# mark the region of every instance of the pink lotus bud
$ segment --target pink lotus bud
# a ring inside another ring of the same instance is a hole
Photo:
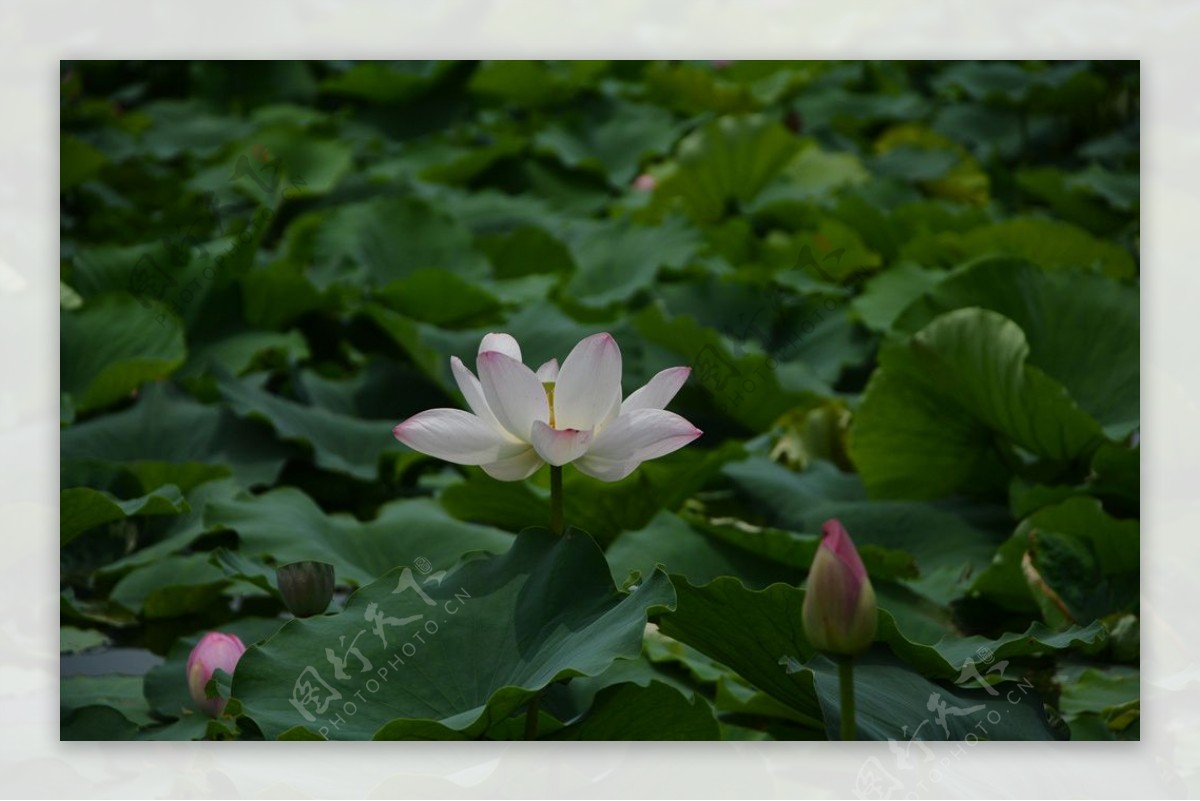
[[[633,183],[633,188],[639,191],[652,192],[656,188],[657,182],[654,176],[644,173],[637,176]]]
[[[213,717],[219,717],[225,708],[226,698],[207,698],[206,687],[214,672],[218,669],[232,675],[241,656],[246,650],[244,645],[236,635],[214,632],[210,632],[203,637],[190,653],[187,664],[187,677],[189,690],[193,701],[199,710]]]
[[[733,60],[712,60],[711,64],[713,68],[718,70],[727,68],[734,63]]]
[[[819,651],[839,655],[854,655],[869,649],[878,625],[875,593],[862,561],[847,531],[837,519],[830,519],[822,526],[822,537],[809,573],[802,613],[803,626],[808,639]]]

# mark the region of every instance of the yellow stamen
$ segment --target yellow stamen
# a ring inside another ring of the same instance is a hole
[[[546,392],[549,410],[549,427],[555,428],[554,392],[555,382],[543,382],[543,386]]]

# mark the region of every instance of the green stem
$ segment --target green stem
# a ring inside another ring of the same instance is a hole
[[[551,529],[554,534],[561,536],[564,528],[562,474],[562,466],[551,466]]]
[[[537,740],[540,694],[534,696],[528,704],[525,721],[525,740]]]
[[[855,698],[853,680],[853,658],[848,655],[838,658],[840,697],[840,712],[841,740],[846,741],[852,741],[856,739],[856,725]]]

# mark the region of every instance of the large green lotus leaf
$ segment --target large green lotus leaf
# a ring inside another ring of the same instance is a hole
[[[295,330],[285,333],[270,331],[246,330],[215,340],[203,343],[192,350],[186,364],[178,373],[178,378],[193,378],[209,372],[221,371],[236,376],[267,365],[296,363],[308,359],[310,355],[309,347],[302,334]]]
[[[64,464],[74,460],[145,467],[164,483],[187,484],[175,475],[193,473],[196,462],[225,467],[245,486],[274,483],[289,451],[271,435],[270,429],[253,422],[243,421],[227,409],[202,404],[166,385],[154,383],[144,387],[136,404],[129,409],[72,426],[63,431],[60,440],[60,454]]]
[[[878,332],[886,332],[910,304],[946,277],[943,271],[928,270],[910,262],[904,262],[890,268],[874,277],[867,283],[863,292],[851,302],[852,309],[867,327]]]
[[[912,91],[890,92],[891,93],[855,91],[839,86],[831,85],[805,92],[794,104],[808,132],[827,134],[832,127],[839,134],[878,126],[879,122],[917,119],[926,115],[930,104],[928,99]],[[861,73],[862,65],[846,65],[848,70]]]
[[[211,606],[228,604],[222,597],[231,583],[224,570],[212,563],[207,553],[196,553],[180,556],[166,556],[133,569],[122,577],[110,592],[110,599],[147,620],[156,620],[202,614]],[[255,588],[242,585],[238,589],[238,594],[260,596],[266,593]]]
[[[64,545],[95,526],[134,516],[159,515],[175,515],[188,510],[188,506],[178,488],[173,485],[165,485],[144,496],[127,500],[118,499],[110,493],[86,487],[80,487],[62,490],[60,494],[60,544]]]
[[[319,138],[308,132],[289,126],[275,126],[254,134],[245,150],[250,151],[256,149],[267,157],[266,169],[259,168],[260,179],[271,192],[263,199],[272,201],[277,191],[283,199],[288,199],[325,194],[331,191],[348,172],[354,159],[351,146],[337,139]],[[248,169],[239,161],[247,156],[241,152],[234,164],[226,166],[226,176],[244,174]]]
[[[1136,204],[1138,186],[1135,174],[1133,186],[1129,187],[1120,179],[1111,188],[1104,179],[1093,181],[1095,174],[1081,173],[1073,175],[1053,167],[1038,167],[1017,170],[1016,180],[1021,189],[1046,203],[1058,216],[1087,230],[1094,235],[1103,236],[1120,229],[1123,221],[1120,213],[1110,208],[1107,195],[1111,192],[1114,205],[1122,204],[1131,200],[1126,193],[1130,187],[1134,193],[1132,199]]]
[[[371,61],[354,64],[321,81],[320,93],[352,98],[378,104],[400,103],[411,99],[427,90],[451,66],[451,62],[414,60],[385,62]]]
[[[498,135],[485,145],[463,145],[440,139],[420,139],[407,142],[401,156],[377,164],[371,170],[371,178],[390,182],[429,181],[461,186],[470,183],[473,179],[504,160],[517,157],[525,151],[527,142],[523,137],[511,135],[507,132]]]
[[[699,222],[712,222],[726,215],[732,202],[748,206],[799,150],[800,143],[782,124],[763,115],[725,116],[708,123],[683,139],[677,149],[674,171],[662,181],[655,194],[655,201],[664,205],[677,197],[689,215]]]
[[[69,134],[62,134],[60,138],[60,192],[64,193],[96,175],[108,160],[104,153],[80,138]]]
[[[237,196],[244,196],[260,206],[275,209],[287,201],[329,192],[345,174],[351,162],[351,150],[342,143],[318,137],[292,123],[284,121],[260,129],[250,138],[233,144],[226,153],[203,169],[198,170],[184,183],[187,188],[203,195],[222,195],[231,191]]]
[[[742,550],[759,555],[791,568],[806,571],[811,564],[820,540],[820,535],[812,534],[808,535],[777,528],[756,526],[731,518],[702,519],[695,515],[687,515],[693,527],[715,540],[733,545]],[[867,544],[860,547],[860,553],[871,575],[885,581],[917,577],[918,570],[912,555],[905,551]]]
[[[908,668],[885,649],[878,646],[870,652],[855,659],[856,740],[908,742],[914,740],[963,742],[971,734],[982,740],[1032,741],[1066,739],[1065,732],[1052,727],[1032,683],[1027,679],[985,688],[933,682]],[[811,673],[825,718],[829,739],[839,738],[841,714],[838,666],[826,656],[816,655],[805,666],[790,660],[786,669],[801,674]]]
[[[99,705],[114,709],[132,723],[138,725],[151,724],[150,709],[142,694],[142,677],[114,674],[104,675],[79,675],[63,677],[60,682],[60,711],[65,717],[71,710],[79,710]]]
[[[673,580],[677,597],[677,609],[659,619],[659,629],[666,635],[695,648],[704,654],[731,668],[748,681],[818,726],[823,719],[812,681],[788,676],[779,663],[786,654],[807,660],[814,652],[801,629],[802,591],[784,584],[774,584],[758,591],[748,590],[737,579],[726,577],[697,588],[680,575]]]
[[[61,374],[62,390],[71,394],[76,414],[104,406],[126,397],[144,382],[165,378],[183,363],[186,355],[182,326],[177,318],[157,302],[120,293],[101,297],[86,304],[78,311],[62,313],[60,334],[62,355]]]
[[[870,174],[855,153],[826,151],[813,142],[808,142],[787,164],[776,179],[765,188],[751,206],[754,211],[760,211],[779,201],[798,201],[821,200],[831,196],[844,187],[862,184],[869,179]]]
[[[315,465],[327,470],[344,473],[365,481],[378,479],[380,458],[389,453],[402,453],[405,449],[392,437],[391,430],[397,421],[385,420],[367,420],[331,411],[319,406],[309,406],[271,393],[261,388],[262,377],[258,375],[236,380],[226,373],[217,373],[217,379],[221,394],[235,413],[243,417],[255,417],[271,425],[283,440],[304,442],[313,448]]]
[[[760,456],[725,466],[724,471],[752,507],[764,515],[766,524],[817,537],[825,520],[837,517],[846,527],[860,549],[886,549],[877,556],[898,552],[910,554],[920,574],[916,579],[905,579],[901,570],[889,576],[885,571],[879,578],[896,578],[922,595],[940,603],[949,603],[969,589],[971,577],[989,565],[999,539],[995,534],[947,509],[926,503],[906,501],[869,501],[858,477],[844,474],[828,462],[814,462],[804,473],[797,473]],[[881,559],[881,565],[869,564],[875,570],[890,563]]]
[[[553,154],[569,167],[600,169],[613,186],[624,189],[632,181],[644,157],[665,154],[679,134],[681,126],[671,114],[658,106],[618,101],[593,104],[574,117],[568,117],[544,127],[534,138],[534,146]]]
[[[550,713],[556,721],[572,724],[580,722],[589,713],[601,692],[615,686],[632,685],[647,689],[654,682],[673,688],[690,701],[697,696],[696,688],[676,671],[664,671],[657,668],[646,652],[644,640],[642,653],[637,659],[622,659],[614,661],[605,671],[595,676],[577,677],[566,683],[559,683],[550,687],[542,697],[540,707],[542,711]],[[665,641],[650,624],[646,629],[646,638],[656,636]],[[707,658],[690,648],[690,652],[702,659]],[[681,644],[670,641],[680,648],[687,648]]]
[[[1024,611],[1040,608],[1051,613],[1048,618],[1060,622],[1064,612],[1068,621],[1091,619],[1136,603],[1140,558],[1140,528],[1137,520],[1119,520],[1108,515],[1099,501],[1089,497],[1076,497],[1040,510],[1024,520],[1010,539],[1000,547],[992,564],[974,580],[971,591],[1008,608]],[[1033,554],[1027,567],[1022,564],[1031,550]]]
[[[313,275],[320,287],[338,281],[366,282],[381,286],[403,278],[420,269],[433,268],[449,270],[465,277],[479,278],[487,274],[486,258],[473,248],[470,232],[457,221],[426,203],[413,198],[382,198],[359,203],[339,206],[324,215],[312,238],[310,248],[315,265]]]
[[[494,316],[500,309],[500,301],[483,286],[445,270],[432,268],[415,271],[407,277],[394,282],[381,289],[376,296],[383,304],[413,320],[440,326],[455,327],[475,325]]]
[[[64,277],[82,299],[96,299],[108,293],[128,292],[147,301],[158,300],[169,303],[183,286],[203,277],[203,270],[193,248],[197,237],[206,234],[211,223],[211,213],[201,207],[194,217],[181,222],[180,229],[155,241],[128,245],[106,245],[79,248],[64,268]],[[162,332],[167,330],[165,324],[159,327]]]
[[[937,91],[948,94],[954,94],[954,89],[960,89],[975,100],[996,102],[1005,101],[1016,103],[1024,100],[1031,89],[1041,81],[1038,75],[1013,62],[986,61],[982,62],[964,62],[950,65],[932,79],[931,84]]]
[[[141,144],[150,156],[162,160],[169,160],[185,154],[200,158],[206,158],[227,147],[231,141],[237,140],[250,133],[253,127],[251,123],[230,116],[213,113],[200,99],[184,100],[160,100],[144,106],[139,110],[150,118],[151,123],[141,135]]]
[[[616,580],[622,582],[632,573],[647,575],[660,563],[669,573],[684,575],[694,584],[706,583],[720,576],[736,576],[750,587],[763,587],[772,583],[798,580],[810,566],[819,541],[819,535],[803,535],[785,530],[734,524],[730,522],[711,523],[702,519],[686,519],[664,509],[642,529],[625,532],[607,549],[606,554]],[[890,580],[915,573],[912,557],[906,553],[870,545],[861,547],[864,562],[875,581]]]
[[[471,77],[470,88],[473,92],[493,102],[521,107],[538,107],[566,100],[590,88],[610,68],[607,61],[574,60],[566,61],[493,60],[482,63]]]
[[[658,564],[671,573],[683,575],[695,583],[706,583],[719,576],[737,576],[751,586],[758,587],[795,578],[799,571],[709,536],[672,512],[664,510],[641,529],[624,533],[608,548],[606,554],[614,579],[621,584],[632,574],[648,576]]]
[[[491,188],[472,190],[432,183],[421,183],[414,187],[415,194],[439,208],[443,209],[477,235],[504,233],[525,226],[534,226],[554,231],[567,219],[564,210],[540,198],[529,195],[510,195]]]
[[[1089,478],[1096,494],[1127,505],[1135,516],[1140,508],[1140,447],[1128,448],[1106,443],[1097,450],[1091,465],[1092,474]]]
[[[168,525],[158,538],[123,557],[107,564],[98,571],[99,576],[121,575],[133,568],[142,566],[179,552],[188,546],[212,528],[204,524],[204,517],[208,504],[217,500],[231,499],[241,491],[236,481],[227,478],[203,482],[189,491],[181,512],[169,521]]]
[[[663,354],[664,365],[684,363],[694,368],[688,383],[703,388],[711,398],[713,405],[727,417],[754,431],[764,430],[772,425],[778,416],[791,407],[815,399],[811,386],[792,381],[786,370],[772,371],[770,357],[760,353],[735,353],[719,332],[701,325],[688,315],[667,316],[659,304],[646,306],[631,317],[634,327],[644,340]]]
[[[1116,172],[1108,170],[1093,163],[1086,169],[1071,176],[1067,184],[1071,190],[1089,193],[1101,198],[1115,209],[1128,212],[1138,208],[1140,200],[1140,176],[1138,172]]]
[[[817,656],[801,628],[804,591],[781,583],[753,591],[731,577],[720,578],[704,586],[695,586],[682,577],[673,578],[677,596],[677,609],[659,619],[661,631],[735,670],[745,680],[819,726],[822,720],[836,732],[836,719],[828,709],[829,689],[819,674],[826,666],[818,665],[818,671],[797,669]],[[1005,668],[1004,660],[1059,651],[1102,641],[1106,633],[1101,623],[1057,633],[1037,624],[1022,634],[1010,633],[996,639],[947,637],[933,645],[917,644],[901,634],[892,615],[882,609],[873,655],[879,654],[878,664],[887,668],[877,678],[894,693],[915,697],[923,707],[933,691],[967,692],[966,697],[1006,700],[1004,691],[1027,683]],[[876,724],[866,733],[873,737],[899,739],[903,726],[917,727],[924,717],[908,720],[901,709],[889,714],[881,695],[869,714]],[[1002,734],[993,734],[992,739],[1049,739],[1050,733],[1045,727],[1032,737],[1020,727],[1011,731],[1001,722]],[[1017,682],[999,685],[997,697],[982,688],[977,694],[971,689],[1000,679]],[[865,688],[872,682],[860,673],[860,686]],[[833,691],[836,700],[836,669],[832,669]],[[1018,692],[1035,696],[1028,686]],[[977,672],[984,681],[973,678]]]
[[[60,654],[74,654],[107,645],[111,642],[107,635],[96,629],[82,629],[71,626],[60,626]]]
[[[1038,217],[1019,217],[977,228],[961,234],[946,232],[935,237],[917,240],[902,250],[903,256],[927,265],[953,266],[973,258],[988,255],[1006,255],[1022,258],[1049,270],[1070,269],[1094,271],[1113,278],[1131,278],[1138,272],[1134,259],[1126,249],[1108,240],[1098,239],[1070,223]]]
[[[93,704],[60,711],[59,740],[64,741],[128,741],[136,739],[139,726],[115,707],[102,704]]]
[[[655,226],[636,225],[628,221],[580,224],[569,229],[565,235],[576,263],[580,266],[565,289],[572,300],[589,307],[604,307],[620,301],[626,301],[639,291],[647,289],[653,284],[661,267],[684,267],[692,257],[700,243],[699,232],[679,219],[671,218]]]
[[[646,69],[643,76],[648,94],[655,102],[688,116],[749,111],[760,107],[761,103],[747,87],[737,82],[726,80],[710,67],[687,63],[654,63]]]
[[[717,722],[707,701],[697,695],[689,699],[663,682],[653,681],[646,688],[634,683],[623,683],[603,689],[598,694],[591,710],[583,720],[556,733],[548,739],[606,741],[637,740],[647,741],[721,740]]]
[[[338,303],[336,292],[321,293],[305,274],[303,261],[282,259],[263,267],[252,270],[243,277],[240,285],[244,318],[248,324],[271,330],[283,328],[292,324],[306,313],[322,308],[335,309]]]
[[[1089,668],[1079,671],[1077,675],[1066,674],[1059,677],[1063,687],[1060,703],[1061,710],[1066,715],[1079,715],[1090,712],[1109,712],[1136,702],[1140,699],[1140,672],[1134,668],[1114,667],[1106,670]]]
[[[512,535],[496,529],[455,520],[430,498],[397,500],[383,506],[375,519],[363,522],[345,513],[327,515],[307,495],[293,487],[282,487],[260,495],[211,502],[204,520],[208,527],[221,526],[236,531],[241,542],[239,553],[251,559],[271,559],[278,564],[307,560],[323,561],[334,565],[338,581],[364,585],[397,565],[424,559],[441,570],[451,565],[464,553],[475,551],[503,551],[513,543]]]
[[[966,307],[988,308],[1015,322],[1023,330],[1029,346],[1028,362],[1064,385],[1075,402],[1099,421],[1108,435],[1119,439],[1138,425],[1140,394],[1140,329],[1138,289],[1097,274],[1072,270],[1048,272],[1022,260],[1002,257],[981,259],[954,272],[913,302],[895,321],[895,330],[914,333],[945,312]]]
[[[880,355],[880,365],[870,381],[853,423],[849,452],[871,495],[882,498],[937,498],[968,488],[976,492],[1006,488],[1008,479],[997,448],[997,437],[1047,459],[1065,462],[1089,453],[1103,440],[1098,423],[1071,399],[1064,387],[1028,362],[1029,344],[1020,326],[1002,315],[980,308],[963,308],[941,315],[911,337],[891,342]]]
[[[234,674],[233,693],[244,704],[244,711],[270,739],[300,727],[334,740],[413,736],[415,722],[428,721],[436,728],[420,727],[428,737],[439,726],[473,737],[512,714],[549,684],[568,677],[598,675],[617,659],[638,657],[647,614],[672,609],[675,594],[665,574],[657,571],[629,595],[617,592],[602,553],[587,534],[574,530],[559,538],[542,529],[527,529],[506,554],[468,561],[445,575],[418,583],[410,569],[396,569],[354,594],[341,614],[291,621],[266,642],[247,651]]]
[[[567,523],[587,530],[605,546],[624,532],[645,527],[659,511],[677,509],[720,471],[721,465],[744,454],[740,443],[728,442],[713,452],[691,447],[641,465],[633,474],[617,482],[600,482],[568,466],[564,476],[564,515]],[[493,525],[515,532],[536,521],[550,520],[547,470],[543,470],[527,482],[498,482],[479,471],[472,471],[467,481],[449,486],[443,492],[441,500],[446,509],[461,519]]]

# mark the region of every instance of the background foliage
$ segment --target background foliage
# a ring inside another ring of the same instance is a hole
[[[525,705],[539,695],[542,737],[817,739],[837,730],[832,673],[800,631],[801,586],[824,519],[839,516],[860,545],[884,609],[878,642],[861,671],[860,736],[884,739],[1138,738],[1139,77],[1136,63],[810,62],[164,63],[64,63],[61,88],[62,736],[68,739],[243,737],[521,738]],[[610,485],[566,471],[567,522],[591,534],[556,543],[535,532],[514,549],[514,532],[548,519],[547,473],[509,484],[411,452],[390,437],[393,424],[428,407],[462,405],[447,365],[494,329],[514,334],[535,366],[595,331],[612,331],[624,354],[626,394],[668,365],[695,368],[672,407],[706,432],[695,444]],[[428,641],[403,696],[387,689],[340,725],[301,719],[288,704],[296,677],[271,665],[324,665],[323,648],[363,628],[365,603],[384,604],[407,566],[443,571],[480,601],[462,613],[489,643],[449,626]],[[210,722],[192,711],[182,664],[202,633],[215,627],[255,644],[229,685],[239,717]],[[305,558],[336,565],[340,614],[286,624],[272,568]],[[932,696],[970,714],[937,715]]]

